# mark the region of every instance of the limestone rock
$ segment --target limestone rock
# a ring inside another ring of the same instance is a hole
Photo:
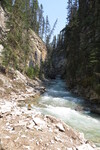
[[[47,52],[46,47],[44,43],[36,34],[33,30],[30,30],[30,48],[29,61],[28,62],[29,66],[33,66],[34,67],[36,63],[40,68],[41,62],[42,60],[44,62],[46,58]]]
[[[0,5],[0,28],[1,30],[5,30],[5,22],[6,20],[5,13],[2,7]]]
[[[76,150],[95,150],[88,144],[83,144],[83,145],[76,147]]]
[[[57,123],[59,124],[56,124],[56,127],[60,130],[58,131],[65,132],[65,130],[62,124],[61,123]]]
[[[72,148],[68,148],[65,150],[74,150]]]
[[[2,47],[4,46],[0,44],[0,56],[2,56],[2,52],[4,47]]]
[[[38,118],[34,118],[33,120],[35,124],[35,125],[40,126],[45,126],[45,122],[41,119],[37,117]]]
[[[32,123],[28,125],[27,128],[29,129],[33,129],[33,128],[35,124],[34,122],[30,122]]]
[[[15,75],[16,73],[16,80],[21,80],[19,81],[25,82],[26,81],[26,77],[17,70],[16,69]]]
[[[62,142],[62,140],[58,137],[54,137],[54,140],[58,142]]]

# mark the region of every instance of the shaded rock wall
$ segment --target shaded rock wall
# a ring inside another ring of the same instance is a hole
[[[66,57],[65,50],[64,49],[60,49],[58,48],[54,50],[52,58],[52,69],[55,75],[55,76],[59,75],[63,76],[65,72],[66,61]]]

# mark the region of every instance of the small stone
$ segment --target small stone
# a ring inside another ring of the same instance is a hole
[[[49,132],[53,132],[54,131],[50,128],[49,127]]]
[[[83,133],[79,133],[79,138],[83,140],[84,138],[84,134]]]
[[[65,150],[74,150],[72,148],[68,148]]]
[[[33,128],[35,124],[33,121],[31,124],[27,126],[27,129],[33,129]]]
[[[59,132],[57,128],[56,130],[55,128],[54,133],[58,134],[58,132]]]
[[[47,143],[44,145],[47,147],[50,145]]]
[[[35,124],[35,125],[40,126],[44,126],[45,124],[45,123],[42,119],[38,118],[34,118],[33,120]]]
[[[58,137],[54,137],[54,140],[58,142],[62,142],[62,140]]]
[[[39,142],[37,140],[36,145],[39,145]]]
[[[96,145],[94,144],[91,145],[93,146],[91,147],[96,148]]]
[[[10,137],[9,136],[5,136],[6,139],[10,139]]]
[[[32,106],[31,108],[31,104],[28,104],[28,105],[27,109],[30,110],[31,110]]]
[[[26,135],[21,135],[22,138],[26,138]]]
[[[55,126],[60,130],[58,131],[65,132],[65,130],[62,124],[60,123],[59,123]]]
[[[30,150],[30,146],[27,146],[23,145],[24,148]]]
[[[1,116],[0,114],[0,118],[3,118],[2,114]]]
[[[55,141],[51,140],[51,143],[54,144],[54,142]]]
[[[44,142],[42,141],[44,140],[40,139],[40,143]]]
[[[38,131],[42,131],[44,130],[40,127],[36,126],[33,127]]]

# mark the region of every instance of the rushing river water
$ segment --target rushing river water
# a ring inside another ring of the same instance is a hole
[[[34,108],[40,111],[44,114],[48,114],[51,115],[56,116],[56,117],[61,119],[66,123],[79,131],[84,133],[86,138],[92,141],[98,146],[100,146],[100,120],[99,116],[92,114],[89,110],[87,111],[77,111],[74,109],[82,107],[86,102],[84,102],[84,100],[71,94],[66,88],[64,81],[63,81],[58,78],[58,79],[51,81],[51,82],[47,88],[47,92],[44,93],[38,100],[38,105]]]

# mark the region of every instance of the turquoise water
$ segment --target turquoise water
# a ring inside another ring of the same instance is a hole
[[[47,114],[55,116],[58,118],[59,118],[72,127],[77,130],[84,133],[85,137],[86,138],[92,141],[97,145],[100,146],[100,117],[91,113],[89,110],[85,111],[77,111],[74,109],[78,108],[82,108],[85,103],[86,102],[82,99],[71,94],[66,88],[65,82],[58,78],[58,79],[51,81],[48,87],[47,88],[47,92],[44,93],[38,100],[38,106],[35,108],[37,109],[43,113],[43,114]]]

